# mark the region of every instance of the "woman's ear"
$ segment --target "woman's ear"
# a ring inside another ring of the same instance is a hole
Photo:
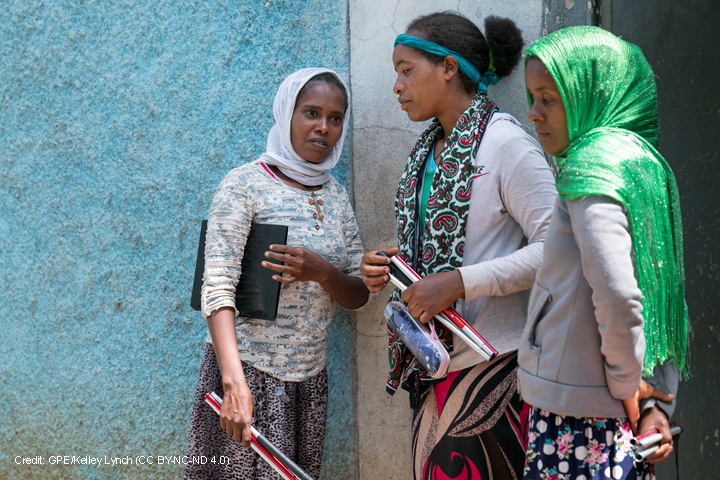
[[[452,79],[457,73],[459,70],[459,66],[458,62],[454,57],[450,56],[446,56],[443,62],[444,72],[444,79],[448,80]]]

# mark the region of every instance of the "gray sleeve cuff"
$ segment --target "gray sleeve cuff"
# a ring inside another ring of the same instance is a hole
[[[490,295],[491,290],[488,285],[493,280],[484,263],[479,263],[474,265],[458,268],[462,278],[465,292],[464,301],[470,301]]]
[[[642,414],[648,410],[652,409],[656,404],[657,399],[653,397],[649,397],[651,398],[647,398],[640,401],[640,414],[642,417]]]
[[[672,363],[672,359],[668,359],[664,364],[655,366],[652,377],[645,377],[644,380],[652,386],[666,393],[677,395],[679,379],[679,371]],[[666,415],[670,419],[674,413],[677,401],[677,397],[671,402],[664,402],[655,398],[650,398],[642,401],[640,406],[641,413],[655,406],[662,410]],[[648,406],[643,402],[652,401],[647,403]]]

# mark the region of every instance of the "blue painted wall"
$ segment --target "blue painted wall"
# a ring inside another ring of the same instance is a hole
[[[182,465],[126,466],[49,465],[50,455],[129,457],[184,454],[191,405],[206,329],[202,316],[188,307],[200,219],[205,218],[215,187],[229,169],[256,158],[264,149],[266,134],[273,123],[271,108],[275,90],[286,75],[304,66],[329,66],[348,78],[347,3],[330,0],[107,1],[4,1],[0,13],[0,319],[0,478],[105,478],[180,478]],[[356,477],[356,452],[353,413],[352,329],[347,315],[340,315],[333,324],[330,344],[331,400],[323,477],[336,479]],[[333,173],[344,185],[351,186],[348,154]],[[15,465],[15,456],[43,457],[45,465]]]

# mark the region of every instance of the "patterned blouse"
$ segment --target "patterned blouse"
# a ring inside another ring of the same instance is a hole
[[[354,213],[345,189],[333,179],[314,192],[315,198],[323,203],[320,207],[323,218],[319,218],[315,206],[309,203],[311,193],[286,186],[264,163],[255,162],[235,168],[226,175],[219,185],[210,208],[206,241],[204,283],[202,289],[202,313],[207,319],[215,309],[235,305],[235,288],[239,278],[244,247],[251,222],[288,225],[287,245],[305,248],[314,251],[345,274],[360,277],[359,269],[363,250]],[[317,282],[295,282],[288,285],[282,284],[276,321],[259,320],[236,316],[235,327],[241,361],[284,381],[303,381],[317,374],[325,367],[327,331],[335,313],[334,300]]]

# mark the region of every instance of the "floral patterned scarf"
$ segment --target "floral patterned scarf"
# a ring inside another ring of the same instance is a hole
[[[434,119],[419,138],[410,154],[397,191],[395,209],[398,232],[399,256],[414,268],[421,276],[456,269],[462,265],[466,227],[474,170],[474,160],[489,120],[499,108],[485,96],[479,94],[474,97],[466,111],[461,115],[446,141],[438,168],[433,179],[422,233],[416,228],[422,176],[428,161],[432,161],[432,150],[436,142],[445,135],[438,119]],[[388,328],[390,371],[386,388],[391,395],[400,387],[411,389],[411,406],[413,395],[419,391],[418,382],[428,384],[433,382],[425,380],[427,373],[400,340],[393,330]],[[452,351],[452,338],[449,331],[440,324],[435,324],[438,336],[448,349]],[[400,293],[396,289],[390,300],[400,300]]]

